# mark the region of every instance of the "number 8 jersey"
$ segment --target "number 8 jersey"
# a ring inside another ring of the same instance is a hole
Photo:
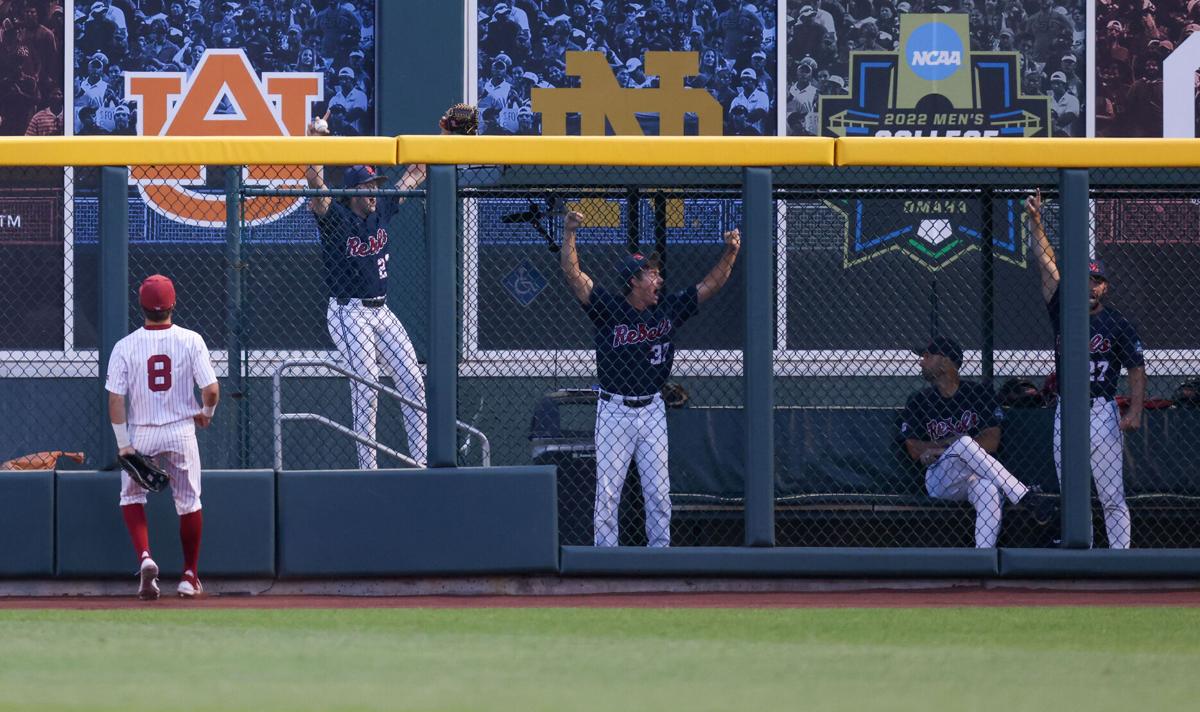
[[[175,325],[143,327],[123,338],[115,345],[110,358],[106,380],[106,390],[117,395],[128,395],[130,399],[128,421],[131,425],[149,425],[160,426],[190,419],[200,411],[193,386],[203,388],[217,381],[206,344],[198,333]]]

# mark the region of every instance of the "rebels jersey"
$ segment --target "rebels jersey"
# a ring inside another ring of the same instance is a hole
[[[963,436],[974,437],[984,430],[999,425],[1003,419],[1003,413],[991,388],[983,384],[964,380],[950,398],[943,397],[935,387],[926,388],[914,394],[908,399],[901,417],[900,434],[902,440],[938,441],[948,437]]]
[[[377,209],[365,218],[361,218],[351,210],[344,200],[332,200],[325,215],[316,217],[321,239],[323,276],[330,298],[371,298],[385,296],[387,291],[388,233],[387,226],[398,210],[398,201],[394,198],[384,198],[377,201]]]
[[[658,393],[669,377],[673,360],[672,331],[698,312],[698,293],[695,286],[664,296],[658,304],[638,312],[622,297],[614,295],[599,287],[593,289],[585,309],[595,328],[595,342],[598,379],[602,390],[626,396],[645,396]]]
[[[1089,346],[1090,370],[1090,397],[1095,398],[1115,399],[1122,365],[1127,369],[1144,366],[1143,348],[1134,326],[1117,311],[1105,306],[1099,313],[1090,315]],[[1057,289],[1047,306],[1055,334],[1055,349],[1056,371],[1060,370],[1061,354],[1061,329],[1059,321],[1059,293]]]
[[[133,425],[165,425],[192,418],[201,410],[192,386],[203,388],[217,382],[209,352],[201,336],[194,331],[172,325],[162,328],[144,327],[121,339],[114,347],[110,358],[105,389],[116,395],[129,395],[128,422]]]

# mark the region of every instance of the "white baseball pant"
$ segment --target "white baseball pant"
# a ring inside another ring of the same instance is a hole
[[[668,434],[664,404],[660,395],[655,394],[650,404],[637,409],[624,405],[622,396],[612,396],[612,400],[598,399],[595,434],[597,475],[594,521],[594,542],[596,547],[613,547],[618,545],[618,514],[621,495],[631,458],[636,458],[645,504],[645,528],[649,547],[666,547],[670,545],[671,504],[669,493],[668,454]]]
[[[162,426],[148,425],[129,425],[131,445],[139,452],[155,459],[169,476],[171,489],[177,513],[181,516],[201,510],[201,464],[193,419],[186,419]],[[145,504],[147,500],[147,491],[122,471],[121,482],[120,505]]]
[[[976,510],[975,527],[975,547],[980,548],[995,548],[1000,531],[1002,518],[1002,496],[1015,504],[1028,493],[1028,487],[1022,483],[972,438],[963,436],[947,447],[944,453],[926,471],[926,488],[930,496],[953,501],[969,501]]]
[[[414,348],[401,322],[387,306],[374,308],[362,306],[360,299],[352,299],[345,305],[338,305],[335,299],[330,299],[327,317],[329,333],[345,365],[356,374],[374,381],[379,381],[379,362],[381,356],[385,368],[403,397],[425,405],[425,386]],[[375,441],[378,404],[378,393],[367,385],[351,382],[351,397],[354,431]],[[427,443],[427,423],[425,411],[402,404],[401,409],[404,420],[410,456],[423,467],[426,463]],[[358,469],[377,469],[377,451],[368,445],[357,444]]]
[[[1123,438],[1119,425],[1119,413],[1117,404],[1113,401],[1095,397],[1091,402],[1090,419],[1090,461],[1097,494],[1102,506],[1106,530],[1110,548],[1117,549],[1129,549],[1131,541],[1131,517],[1125,497],[1123,478]],[[1056,470],[1061,485],[1062,462],[1061,429],[1061,407],[1057,407],[1055,415],[1054,432],[1054,454]]]

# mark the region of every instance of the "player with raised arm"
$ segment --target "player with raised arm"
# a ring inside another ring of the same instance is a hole
[[[658,266],[639,254],[624,255],[618,269],[624,295],[619,297],[598,286],[580,267],[576,243],[577,232],[585,218],[580,212],[567,213],[559,262],[569,287],[593,323],[599,388],[595,433],[597,472],[594,523],[595,546],[618,546],[618,511],[621,492],[631,459],[636,460],[645,502],[647,539],[650,547],[669,547],[671,510],[667,461],[668,435],[664,404],[660,392],[669,377],[674,355],[672,340],[675,330],[698,312],[699,306],[718,292],[728,280],[740,247],[740,232],[736,229],[724,233],[725,250],[715,266],[698,284],[660,297],[663,281]]]
[[[1090,419],[1091,467],[1098,497],[1102,505],[1106,530],[1110,548],[1127,549],[1131,542],[1131,518],[1125,497],[1123,477],[1123,431],[1131,431],[1140,427],[1146,388],[1143,348],[1134,326],[1121,314],[1104,303],[1110,290],[1108,275],[1099,261],[1091,260],[1089,266],[1089,297]],[[1040,273],[1041,289],[1055,333],[1056,365],[1061,361],[1061,329],[1059,309],[1059,287],[1060,277],[1053,250],[1042,223],[1042,200],[1039,192],[1026,199],[1026,210],[1032,235],[1032,250]],[[1129,410],[1121,417],[1115,400],[1122,367],[1127,370],[1130,389]],[[1061,402],[1055,413],[1054,452],[1056,469],[1061,482]]]
[[[144,326],[121,339],[112,350],[106,380],[109,416],[121,457],[136,453],[157,459],[169,477],[176,510],[179,516],[184,569],[177,591],[181,597],[193,598],[204,592],[197,573],[202,530],[201,491],[201,465],[194,427],[206,427],[211,423],[219,398],[219,388],[207,347],[199,333],[172,324],[172,315],[175,305],[175,290],[170,278],[153,274],[140,285],[139,300],[145,318]],[[147,490],[123,472],[121,478],[120,506],[139,561],[139,599],[152,600],[159,598],[158,567],[151,556],[145,508]],[[202,405],[197,405],[193,386],[200,388]]]
[[[323,278],[328,297],[327,329],[343,360],[354,373],[373,382],[378,380],[380,359],[407,402],[401,405],[410,456],[421,468],[426,464],[427,428],[424,378],[412,343],[402,323],[387,306],[388,264],[390,259],[389,226],[401,203],[395,196],[379,199],[372,195],[356,195],[342,200],[320,195],[308,200],[320,233]],[[378,392],[366,384],[351,382],[353,430],[360,435],[375,441]],[[380,187],[387,180],[370,166],[356,165],[344,170],[342,187],[367,189]],[[358,442],[357,463],[360,470],[377,468],[376,448]],[[310,188],[325,189],[321,166],[308,166],[305,175]],[[326,135],[329,129],[324,119],[316,119],[309,127],[309,134]],[[411,168],[398,182],[397,188],[408,189],[416,178]]]

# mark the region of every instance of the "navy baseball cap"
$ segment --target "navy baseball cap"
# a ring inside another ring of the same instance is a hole
[[[1103,263],[1098,260],[1091,260],[1089,263],[1089,275],[1096,278],[1107,282],[1109,278]]]
[[[961,346],[953,340],[946,337],[938,336],[934,338],[925,346],[912,349],[913,353],[920,355],[928,354],[945,356],[951,360],[957,367],[961,367],[963,360],[963,352]]]
[[[618,269],[619,274],[623,283],[628,281],[645,268],[654,266],[652,261],[639,253],[625,254],[621,259]]]
[[[385,180],[384,176],[378,174],[373,167],[365,165],[356,165],[346,169],[344,174],[343,183],[343,188],[353,188],[368,183]]]

